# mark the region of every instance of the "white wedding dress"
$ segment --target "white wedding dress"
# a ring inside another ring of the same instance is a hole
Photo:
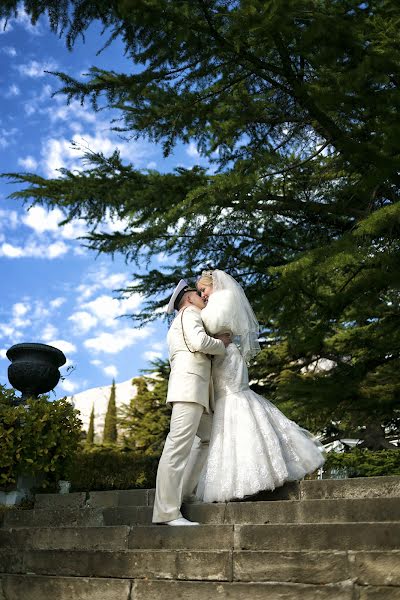
[[[203,469],[196,492],[196,497],[203,502],[221,502],[243,498],[263,490],[272,490],[288,481],[298,480],[320,467],[324,462],[323,446],[308,432],[289,419],[269,401],[252,391],[249,386],[247,366],[238,347],[233,343],[227,347],[225,356],[213,358],[212,371],[215,399],[215,409],[207,463]],[[203,321],[208,331],[214,334],[228,330],[232,312],[231,295],[227,290],[212,293],[206,307],[202,312]]]

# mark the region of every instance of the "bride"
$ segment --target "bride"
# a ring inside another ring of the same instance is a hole
[[[220,270],[203,271],[196,286],[207,306],[202,311],[202,319],[208,332],[216,337],[221,333],[230,332],[233,342],[226,349],[225,356],[213,358],[212,372],[215,402],[215,409],[207,463],[202,472],[195,496],[205,502],[220,502],[243,498],[263,490],[272,490],[288,481],[298,480],[320,467],[324,462],[323,446],[306,431],[290,420],[269,401],[253,392],[249,386],[246,363],[261,350],[258,341],[259,327],[258,322],[241,286],[233,277]]]

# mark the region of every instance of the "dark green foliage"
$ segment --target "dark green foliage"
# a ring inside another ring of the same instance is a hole
[[[94,442],[94,403],[92,406],[89,423],[88,430],[86,438],[86,445],[89,446],[93,446]]]
[[[111,490],[116,489],[154,488],[159,456],[144,455],[128,449],[121,450],[117,448],[96,446],[91,450],[83,449],[77,454],[71,476],[71,491]]]
[[[115,444],[117,441],[117,423],[116,400],[116,394],[115,381],[113,380],[111,388],[110,394],[105,421],[103,435],[103,444]]]
[[[162,360],[155,360],[147,371],[151,375],[134,378],[133,383],[137,389],[137,395],[133,398],[128,406],[121,407],[121,416],[119,420],[119,425],[123,433],[124,444],[136,452],[152,456],[160,456],[169,427],[171,407],[166,404],[167,389],[169,373],[169,363]]]
[[[395,475],[400,476],[400,449],[394,449],[377,451],[361,450],[356,448],[348,452],[342,453],[331,452],[327,455],[327,459],[323,469],[327,472],[345,469],[348,477],[363,477],[386,476]]]
[[[252,374],[258,385],[293,416],[317,430],[344,418],[351,428],[360,423],[375,422],[399,430],[399,346],[400,212],[399,203],[400,163],[399,87],[400,75],[400,3],[396,0],[354,1],[266,0],[146,0],[110,2],[94,1],[37,2],[32,0],[22,3],[34,20],[48,8],[53,31],[65,31],[69,47],[97,16],[107,30],[108,40],[119,34],[133,68],[127,73],[107,72],[93,66],[86,78],[78,81],[65,74],[57,73],[66,99],[92,103],[95,109],[107,106],[120,112],[119,130],[135,138],[144,137],[161,144],[168,155],[178,141],[193,141],[214,166],[213,172],[198,168],[163,174],[123,164],[117,152],[108,157],[88,152],[85,157],[86,170],[81,173],[62,171],[62,179],[46,180],[34,174],[10,174],[14,181],[24,185],[13,197],[65,210],[66,221],[78,217],[85,219],[92,229],[86,243],[97,252],[121,253],[139,268],[130,291],[142,293],[150,300],[135,318],[141,323],[155,318],[181,273],[193,278],[207,265],[225,269],[242,282],[264,328],[266,343]],[[126,230],[111,234],[101,232],[105,213],[126,220]],[[165,268],[143,269],[160,251],[172,259]],[[7,16],[17,3],[11,2],[2,7],[0,15]]]
[[[60,479],[68,479],[71,474],[72,463],[79,444],[81,429],[81,423],[72,405],[64,399],[50,402],[43,396],[36,399],[28,399],[25,405],[13,406],[14,393],[0,385],[0,486],[15,484],[18,476],[22,474],[41,475],[43,479],[42,483],[43,487],[53,484]]]

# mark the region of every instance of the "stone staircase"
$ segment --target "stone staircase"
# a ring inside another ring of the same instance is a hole
[[[289,484],[273,492],[260,494],[250,501],[221,504],[189,504],[184,508],[185,516],[205,524],[199,527],[151,526],[151,518],[154,490],[139,490],[37,495],[33,510],[6,510],[0,534],[0,600],[286,600],[400,600],[400,476],[341,480],[305,481]]]

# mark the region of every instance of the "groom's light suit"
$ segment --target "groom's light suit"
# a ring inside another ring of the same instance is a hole
[[[207,453],[211,426],[209,412],[213,405],[211,370],[211,360],[207,355],[224,355],[225,347],[222,341],[210,337],[206,332],[202,323],[200,310],[194,306],[189,306],[179,312],[172,324],[167,336],[171,369],[168,387],[167,402],[173,403],[170,428],[160,460],[157,474],[156,493],[152,522],[159,523],[173,520],[181,516],[180,508],[184,497],[194,491]]]

